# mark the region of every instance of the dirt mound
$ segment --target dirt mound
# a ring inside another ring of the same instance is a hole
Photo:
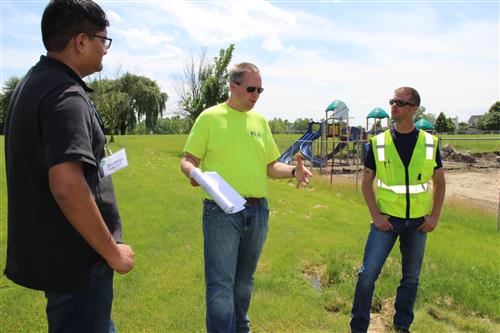
[[[447,144],[446,144],[441,151],[441,159],[446,160],[465,163],[472,164],[477,162],[475,157],[471,154],[464,152],[460,152],[455,150],[451,145]]]

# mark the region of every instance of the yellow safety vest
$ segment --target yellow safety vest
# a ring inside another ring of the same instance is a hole
[[[392,139],[391,130],[379,134],[371,139],[376,165],[376,199],[377,205],[381,213],[402,218],[417,218],[430,214],[432,207],[432,202],[429,190],[429,182],[434,173],[436,155],[438,144],[438,139],[434,136],[421,129],[407,171],[403,163]],[[407,216],[407,205],[409,205],[409,216]],[[406,174],[409,175],[406,181]]]

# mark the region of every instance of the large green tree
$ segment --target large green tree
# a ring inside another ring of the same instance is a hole
[[[90,83],[94,90],[92,98],[95,104],[97,109],[101,116],[105,125],[106,133],[111,135],[111,142],[114,142],[114,134],[119,133],[119,123],[121,115],[129,112],[131,103],[130,96],[126,93],[119,90],[115,80],[105,79],[98,79]]]
[[[435,129],[436,131],[441,133],[445,133],[450,131],[450,122],[443,112],[441,112],[437,118],[435,124]]]
[[[130,98],[129,108],[120,116],[119,125],[120,133],[125,134],[127,129],[132,131],[138,121],[144,120],[147,129],[152,132],[155,126],[157,119],[163,115],[168,97],[166,93],[161,92],[159,87],[156,82],[144,76],[139,76],[127,73],[119,79],[117,83],[119,90],[127,94]]]
[[[478,128],[482,130],[494,130],[499,131],[500,129],[500,101],[497,101],[490,107],[488,112],[479,120],[478,124]]]
[[[21,78],[14,76],[12,76],[5,81],[2,88],[2,92],[0,94],[0,134],[4,134],[4,131],[8,106],[15,88],[19,82]]]
[[[129,73],[127,73],[119,78],[114,80],[104,79],[96,79],[89,84],[94,88],[93,99],[96,104],[97,109],[102,116],[106,126],[112,135],[116,133],[125,134],[133,131],[138,122],[143,121],[148,132],[153,133],[157,120],[163,115],[168,97],[167,93],[162,92],[156,82],[144,76],[140,76]]]
[[[197,61],[192,57],[185,67],[183,75],[178,82],[175,88],[179,98],[178,105],[181,115],[189,117],[193,123],[200,113],[205,109],[227,100],[229,96],[229,89],[228,85],[229,77],[228,66],[231,60],[234,49],[234,44],[232,44],[226,49],[219,50],[219,56],[214,58],[212,62],[208,63],[205,59],[205,51],[203,51],[200,57]]]

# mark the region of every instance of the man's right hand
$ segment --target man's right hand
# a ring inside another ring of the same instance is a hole
[[[373,218],[373,222],[375,226],[378,230],[387,232],[393,230],[393,226],[389,221],[389,216],[380,214],[374,217]]]
[[[182,171],[189,179],[192,186],[199,186],[199,185],[191,176],[192,171],[200,165],[200,159],[195,156],[188,153],[185,153],[180,165]]]
[[[108,261],[108,265],[118,273],[121,274],[125,274],[132,270],[134,266],[134,252],[129,245],[121,244],[117,244],[118,251],[118,255],[112,261]]]

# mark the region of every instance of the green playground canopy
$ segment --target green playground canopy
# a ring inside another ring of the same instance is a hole
[[[433,125],[428,121],[427,120],[422,118],[423,119],[418,120],[415,124],[415,125],[417,129],[430,130],[434,129]]]
[[[368,114],[367,118],[375,118],[379,119],[386,118],[390,118],[386,111],[379,107],[378,107],[374,109]]]
[[[334,111],[336,109],[342,109],[347,108],[345,103],[339,100],[334,100],[327,108],[325,111]]]

